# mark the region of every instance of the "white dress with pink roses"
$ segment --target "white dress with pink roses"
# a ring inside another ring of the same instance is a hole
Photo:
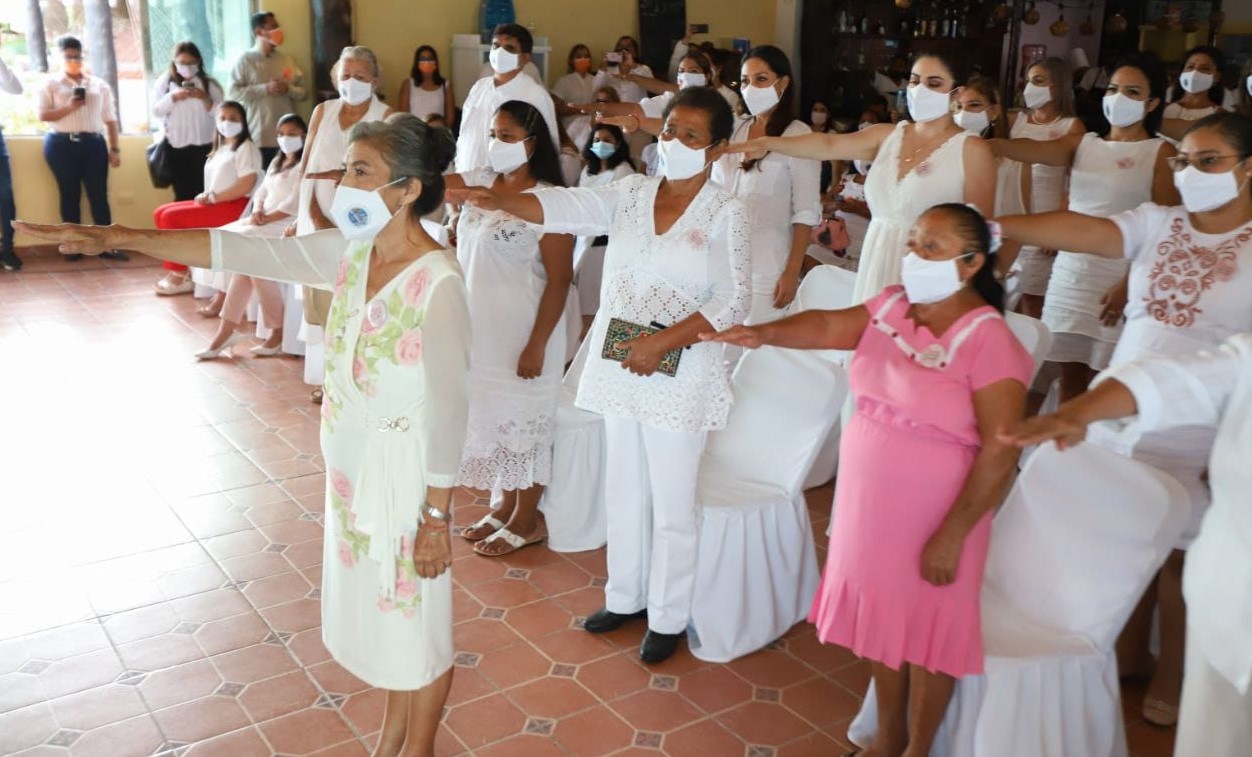
[[[336,229],[284,240],[249,237],[213,230],[213,268],[299,284],[335,292],[326,327],[326,364],[321,440],[327,478],[322,604],[323,641],[335,660],[369,685],[390,690],[417,690],[444,674],[453,664],[451,578],[448,571],[434,579],[417,578],[412,561],[413,542],[427,486],[454,487],[466,426],[470,328],[466,290],[457,264],[450,251],[431,252],[414,261],[366,303],[365,290],[371,244],[346,242]]]
[[[539,248],[543,228],[498,211],[484,211],[467,205],[462,209],[457,232],[457,257],[465,273],[471,320],[475,324],[469,384],[469,419],[458,484],[482,490],[521,490],[550,482],[555,421],[566,354],[566,332],[564,318],[553,330],[546,344],[542,374],[531,380],[517,376],[518,361],[529,340],[548,279]],[[498,175],[487,168],[461,174],[467,186],[491,186]]]

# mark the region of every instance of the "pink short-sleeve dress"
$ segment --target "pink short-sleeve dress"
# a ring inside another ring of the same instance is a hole
[[[893,286],[865,303],[872,318],[858,345],[850,367],[850,382],[857,410],[843,435],[828,558],[810,616],[821,641],[845,646],[858,655],[896,669],[906,663],[958,677],[984,671],[979,598],[990,533],[990,513],[967,535],[954,584],[938,588],[924,581],[919,570],[922,551],[961,491],[981,444],[972,393],[1007,378],[1029,385],[1033,361],[996,310],[988,305],[966,313],[938,338],[906,316],[910,305],[901,287]]]

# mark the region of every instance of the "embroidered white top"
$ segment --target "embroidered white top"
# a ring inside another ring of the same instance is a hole
[[[223,91],[216,81],[209,80],[208,101],[190,97],[176,101],[173,96],[184,88],[181,83],[173,81],[169,73],[165,71],[155,82],[153,92],[152,113],[163,121],[162,129],[171,147],[181,148],[193,145],[207,145],[212,143],[216,130],[215,123],[216,111],[224,99]],[[204,82],[197,76],[185,81],[197,90],[205,91]]]
[[[632,175],[598,188],[551,188],[534,193],[544,207],[544,227],[548,232],[610,237],[605,255],[600,307],[589,336],[594,355],[588,359],[579,385],[576,406],[595,412],[630,418],[655,428],[688,433],[723,428],[732,400],[721,344],[697,343],[684,351],[676,376],[635,376],[613,361],[599,357],[611,317],[647,326],[654,322],[670,326],[699,311],[717,331],[743,322],[750,308],[751,258],[747,217],[741,202],[711,182],[704,185],[685,211],[666,232],[657,235],[654,224],[654,205],[661,178]]]

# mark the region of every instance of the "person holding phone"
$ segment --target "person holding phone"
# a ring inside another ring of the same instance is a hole
[[[644,78],[653,78],[653,73],[649,66],[639,61],[638,44],[631,36],[622,36],[617,42],[613,51],[604,54],[601,67],[593,82],[593,87],[597,89],[603,86],[613,86],[617,91],[622,102],[639,103],[647,94],[644,88],[638,84],[623,77],[623,73]]]
[[[81,193],[85,186],[93,220],[96,225],[110,225],[112,221],[108,197],[108,170],[120,166],[119,132],[114,104],[114,95],[106,81],[85,73],[82,43],[76,38],[65,34],[56,43],[63,57],[63,72],[49,77],[39,97],[38,119],[49,124],[50,130],[45,138],[44,157],[56,179],[60,200],[60,215],[63,222],[78,224],[81,220]],[[128,255],[120,250],[109,250],[99,256],[114,260],[128,260]],[[82,254],[66,254],[66,260],[75,261],[82,259]]]
[[[261,151],[264,169],[279,152],[277,138],[277,121],[285,114],[297,111],[295,104],[307,98],[307,89],[303,84],[303,74],[292,57],[279,49],[286,39],[274,12],[257,12],[250,19],[256,47],[243,53],[234,66],[231,75],[230,98],[243,104],[249,115],[249,129]]]

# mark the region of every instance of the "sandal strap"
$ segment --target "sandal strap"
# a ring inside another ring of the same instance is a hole
[[[505,523],[492,515],[489,514],[484,516],[470,526],[465,530],[474,530],[488,525],[497,531],[504,528]]]
[[[519,549],[527,545],[528,541],[524,538],[514,533],[506,528],[502,527],[494,533],[483,540],[484,544],[497,540],[503,540],[515,549]]]

